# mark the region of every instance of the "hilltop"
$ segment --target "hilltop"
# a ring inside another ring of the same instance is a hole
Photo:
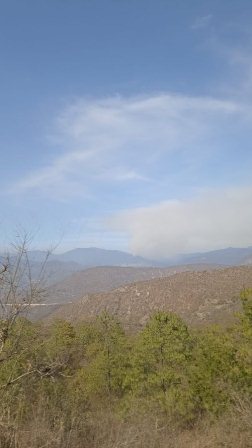
[[[111,266],[99,266],[75,272],[48,288],[47,293],[47,302],[61,302],[61,303],[78,300],[84,295],[92,293],[107,292],[124,285],[136,282],[166,277],[185,271],[199,271],[207,269],[216,269],[217,265],[202,265],[188,265],[174,266],[165,268],[151,267],[133,267]]]
[[[109,292],[85,295],[81,300],[61,307],[51,314],[51,318],[58,317],[73,321],[93,318],[104,310],[119,317],[126,326],[137,327],[144,325],[151,314],[157,310],[171,311],[177,313],[190,324],[220,323],[227,322],[233,319],[233,313],[239,310],[239,293],[245,287],[252,287],[252,267],[243,266],[221,269],[177,273],[171,276],[144,281],[122,286]]]
[[[54,284],[47,287],[44,292],[43,303],[39,302],[32,305],[32,311],[29,315],[37,319],[48,315],[62,305],[73,303],[79,300],[84,296],[88,294],[101,293],[108,292],[128,284],[143,281],[166,277],[182,272],[189,271],[199,271],[207,269],[216,269],[215,265],[188,265],[183,266],[176,266],[164,268],[146,267],[138,267],[102,266],[85,269],[71,274]]]

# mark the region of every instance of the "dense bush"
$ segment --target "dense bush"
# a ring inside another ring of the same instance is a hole
[[[138,335],[127,335],[116,318],[104,313],[91,323],[78,324],[74,327],[68,322],[59,320],[48,326],[30,322],[26,319],[18,318],[1,348],[0,359],[0,447],[69,447],[122,446],[173,446],[171,431],[169,445],[161,445],[168,436],[167,427],[180,431],[180,437],[186,431],[194,431],[199,422],[212,422],[216,425],[238,408],[242,410],[249,408],[252,391],[252,290],[242,292],[243,313],[238,317],[236,324],[229,328],[213,327],[198,330],[188,328],[181,318],[171,313],[159,312],[152,316],[143,330]],[[134,438],[132,444],[120,441],[125,437],[131,440],[130,427],[136,435],[147,417],[148,422],[143,433],[147,435],[152,427],[152,435],[148,439]],[[108,443],[102,446],[101,433]]]

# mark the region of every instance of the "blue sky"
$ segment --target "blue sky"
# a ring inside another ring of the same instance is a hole
[[[0,201],[1,205],[0,228],[2,246],[21,227],[35,234],[36,246],[42,248],[60,242],[59,250],[88,246],[124,249],[150,257],[163,257],[178,253],[214,249],[223,247],[252,245],[252,150],[251,146],[252,128],[252,5],[250,0],[175,0],[0,0]]]

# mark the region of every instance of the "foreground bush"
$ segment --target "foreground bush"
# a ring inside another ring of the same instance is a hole
[[[242,292],[243,311],[236,324],[229,328],[210,327],[203,330],[191,329],[175,314],[160,312],[155,314],[138,335],[127,335],[114,317],[104,313],[92,323],[80,324],[75,327],[65,321],[55,321],[49,328],[18,317],[1,347],[0,358],[0,446],[4,448],[43,447],[55,448],[138,447],[210,447],[226,446],[251,447],[252,346],[252,290]],[[2,321],[1,328],[6,324]]]

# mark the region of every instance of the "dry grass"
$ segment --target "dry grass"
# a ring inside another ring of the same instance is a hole
[[[24,428],[16,428],[12,426],[2,425],[0,429],[0,448],[7,448],[230,448],[252,448],[252,409],[251,402],[237,399],[236,407],[230,413],[219,420],[211,423],[206,419],[198,424],[194,428],[180,429],[173,423],[168,424],[154,416],[133,416],[125,420],[120,419],[111,413],[102,411],[91,415],[88,420],[74,419],[68,425],[66,430],[64,423],[60,421],[52,423],[45,416],[39,415]]]

